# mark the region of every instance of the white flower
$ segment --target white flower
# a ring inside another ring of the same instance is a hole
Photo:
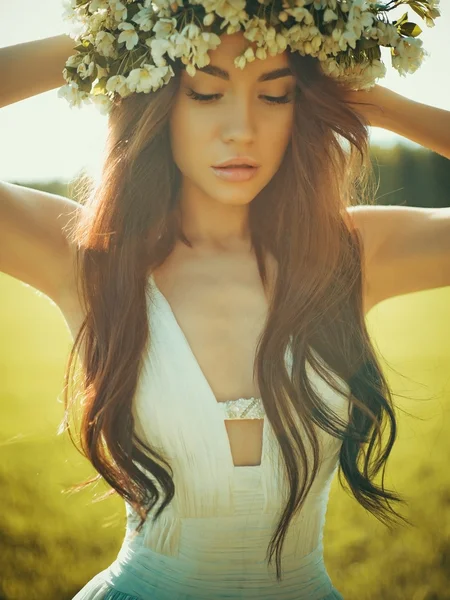
[[[112,92],[117,92],[120,96],[125,97],[131,93],[127,85],[127,80],[125,76],[121,75],[116,75],[109,78],[106,84],[107,91]]]
[[[360,20],[360,24],[362,28],[367,28],[371,27],[375,18],[372,12],[362,12]]]
[[[166,38],[170,35],[175,32],[177,22],[175,18],[161,18],[154,24],[153,31],[157,39],[162,39]]]
[[[371,37],[378,39],[379,43],[384,46],[396,46],[401,36],[394,25],[385,23],[378,20],[374,25],[369,31]]]
[[[83,80],[91,76],[94,70],[95,66],[95,62],[91,60],[91,58],[89,54],[87,54],[83,60],[83,62],[79,64],[77,68],[77,72]]]
[[[423,44],[421,39],[410,37],[400,39],[399,43],[392,50],[392,64],[399,74],[404,76],[408,73],[414,73],[419,68],[422,63],[425,53],[422,46]]]
[[[115,58],[117,53],[114,46],[115,39],[116,39],[114,35],[105,31],[101,31],[97,33],[95,40],[95,45],[98,53],[105,57],[111,57]]]
[[[213,13],[209,13],[207,14],[206,14],[203,20],[203,25],[206,27],[211,26],[215,19],[215,14]]]
[[[277,33],[275,40],[278,47],[282,49],[284,51],[287,47],[287,40],[285,36],[279,33]]]
[[[352,0],[350,8],[350,13],[353,11],[359,11],[361,12],[366,10],[369,8],[369,4],[368,0]]]
[[[73,106],[81,107],[81,104],[87,100],[90,95],[85,92],[83,92],[78,89],[78,84],[75,82],[70,82],[72,83],[62,86],[58,91],[57,96],[64,99],[68,101],[70,106],[75,107]]]
[[[119,44],[125,42],[127,50],[131,50],[139,43],[139,38],[138,34],[135,30],[134,26],[130,23],[123,22],[118,25],[118,29],[122,30],[122,32],[119,36],[118,41]]]
[[[170,10],[171,0],[153,0],[152,2],[158,10],[159,11],[168,11]]]
[[[190,40],[194,40],[195,39],[200,35],[201,31],[201,29],[196,25],[191,23],[191,24],[186,25],[183,29],[182,28],[181,35],[186,37]]]
[[[298,23],[304,22],[306,25],[310,25],[314,23],[314,19],[310,11],[306,8],[300,7],[302,6],[298,6],[294,8],[287,8],[283,11],[289,15],[293,16]]]
[[[195,75],[196,71],[195,67],[190,63],[186,65],[186,72],[192,77]]]
[[[100,112],[101,114],[105,115],[109,113],[113,103],[112,102],[109,97],[108,97],[103,94],[98,94],[91,97],[91,101]]]
[[[329,76],[336,77],[338,76],[339,72],[339,66],[337,62],[333,59],[328,60],[320,63],[322,69],[325,74]]]
[[[261,60],[265,60],[267,57],[267,53],[265,49],[263,48],[257,48],[256,53],[256,57]]]
[[[247,13],[245,12],[246,0],[202,0],[202,4],[207,12],[214,12],[218,15],[223,18],[223,27],[230,25],[234,28],[240,26],[240,22],[245,20]]]
[[[169,72],[167,67],[155,67],[154,65],[144,64],[143,68],[133,69],[130,73],[127,80],[128,88],[134,92],[138,92],[148,93],[151,91],[155,91],[163,85]]]
[[[125,5],[119,0],[109,0],[110,7],[113,13],[116,22],[121,22],[126,21],[127,17],[127,9]]]
[[[87,29],[94,37],[96,33],[101,30],[110,26],[110,21],[108,13],[104,12],[96,13],[90,16],[87,23]]]
[[[240,69],[244,69],[246,63],[246,59],[244,55],[237,57],[234,61],[235,66]]]
[[[338,15],[333,11],[334,10],[328,9],[324,11],[323,20],[324,23],[328,23],[334,20],[338,20]]]
[[[355,32],[350,30],[346,30],[342,35],[339,41],[339,45],[340,47],[343,51],[347,49],[347,45],[353,48],[354,50],[356,47],[356,41],[359,39]]]
[[[344,32],[344,30],[339,27],[335,27],[332,32],[331,35],[331,39],[336,42],[338,42],[342,36],[342,35]]]
[[[139,2],[138,4],[140,10],[131,20],[138,24],[141,31],[148,32],[152,30],[154,24],[153,19],[154,12],[151,6],[147,7],[143,7]]]
[[[249,47],[245,50],[244,55],[244,56],[247,62],[252,62],[256,59],[254,51],[252,47]]]
[[[169,48],[167,51],[168,55],[173,59],[176,57],[187,56],[190,54],[191,45],[189,41],[183,36],[177,32],[170,36],[170,43]]]
[[[66,66],[73,67],[78,67],[78,66],[83,60],[83,58],[82,54],[80,54],[70,55],[66,62]]]
[[[109,4],[108,0],[91,0],[89,4],[88,9],[90,13],[93,13],[99,10],[107,10],[109,6]]]
[[[174,58],[173,53],[173,45],[169,39],[163,39],[153,38],[149,40],[146,40],[146,44],[151,48],[151,52],[152,58],[156,66],[165,66],[168,62],[162,57],[166,52],[172,58]]]

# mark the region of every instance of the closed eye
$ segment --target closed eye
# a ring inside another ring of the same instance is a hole
[[[221,94],[214,94],[208,95],[200,94],[191,89],[188,89],[187,96],[197,101],[202,102],[210,102],[221,97]],[[291,101],[290,95],[285,95],[277,97],[272,96],[262,95],[261,97],[265,99],[269,104],[283,104],[287,103]]]

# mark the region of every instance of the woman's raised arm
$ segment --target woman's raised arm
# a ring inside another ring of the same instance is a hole
[[[6,106],[52,89],[62,86],[66,83],[62,74],[67,59],[73,52],[76,42],[66,34],[5,47],[0,49],[0,107]]]
[[[75,287],[75,250],[70,240],[70,230],[80,216],[83,209],[82,205],[68,198],[0,181],[0,271],[12,276],[37,289],[49,297],[59,305]]]

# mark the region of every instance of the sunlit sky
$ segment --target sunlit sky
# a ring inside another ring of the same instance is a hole
[[[0,165],[0,179],[7,181],[32,181],[59,178],[68,180],[84,168],[91,172],[98,169],[105,139],[107,118],[103,116],[93,107],[86,106],[81,109],[71,109],[65,100],[57,98],[56,89],[0,109],[1,156]],[[444,109],[450,110],[450,71],[448,64],[450,53],[450,43],[448,35],[450,28],[450,9],[449,0],[444,0],[440,16],[434,28],[428,28],[412,10],[405,6],[401,6],[400,15],[408,10],[409,18],[420,25],[425,48],[430,54],[417,72],[404,78],[394,70],[387,58],[388,75],[380,84],[411,99]],[[65,25],[61,18],[62,0],[23,0],[19,2],[2,0],[0,4],[0,47],[58,35],[65,32]],[[389,144],[406,140],[390,132],[374,127],[371,131],[371,142]]]

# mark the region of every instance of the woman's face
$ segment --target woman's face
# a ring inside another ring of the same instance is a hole
[[[278,169],[290,139],[293,118],[295,81],[292,74],[265,81],[257,81],[265,73],[289,67],[286,53],[262,60],[256,59],[242,70],[234,67],[234,60],[249,44],[241,32],[230,35],[223,35],[217,49],[209,52],[210,64],[203,71],[211,67],[217,67],[229,74],[224,78],[198,70],[193,78],[182,70],[180,85],[170,119],[171,146],[175,162],[182,174],[182,201],[186,202],[200,198],[205,201],[214,201],[225,205],[246,206],[266,186]],[[253,158],[259,166],[255,175],[247,181],[229,181],[218,176],[212,167],[223,161],[244,155]],[[215,95],[212,99],[202,101],[195,98],[192,94]],[[288,102],[276,103],[266,97],[281,97]]]

